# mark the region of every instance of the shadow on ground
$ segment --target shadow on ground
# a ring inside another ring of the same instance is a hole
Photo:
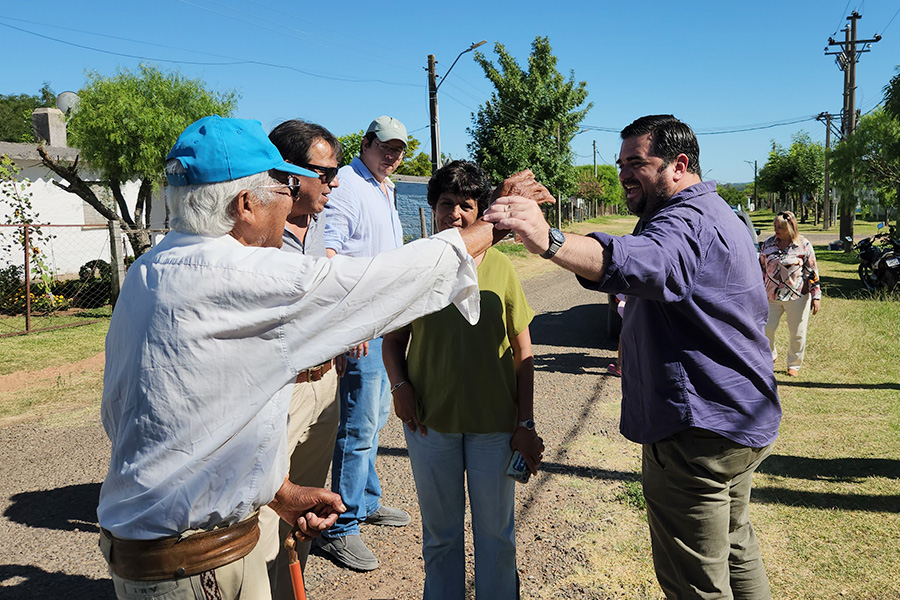
[[[36,598],[65,598],[75,600],[115,599],[114,587],[110,580],[96,580],[78,575],[71,575],[59,572],[49,572],[37,567],[5,564],[0,566],[0,596],[6,600],[30,600]]]
[[[599,300],[603,296],[598,293],[598,302],[576,306],[564,311],[549,312],[535,316],[530,326],[530,331],[533,343],[560,347],[591,348],[614,350],[617,346],[617,342],[608,338],[606,327],[606,305]]]
[[[893,479],[900,479],[900,460],[892,459],[868,458],[842,458],[822,459],[772,454],[757,468],[758,472],[776,476],[813,480],[825,480],[835,482],[857,482],[872,477],[877,477]]]
[[[6,517],[15,522],[32,527],[68,531],[99,532],[96,514],[101,483],[87,483],[46,490],[19,493],[12,496],[10,505],[4,513]]]

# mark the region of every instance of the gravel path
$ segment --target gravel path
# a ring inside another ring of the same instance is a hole
[[[526,295],[537,314],[531,328],[536,358],[536,422],[546,445],[544,469],[529,484],[517,487],[517,537],[523,598],[586,598],[578,586],[560,587],[559,582],[575,569],[591,567],[572,542],[579,534],[577,523],[552,517],[562,511],[594,510],[562,483],[577,478],[633,479],[633,474],[602,470],[598,462],[578,453],[570,460],[569,450],[575,441],[592,435],[619,438],[615,421],[599,415],[598,405],[619,400],[619,380],[606,375],[605,368],[616,352],[605,331],[605,295],[584,291],[570,274],[558,270],[525,282]],[[96,502],[109,458],[109,446],[95,410],[62,427],[29,423],[0,427],[0,584],[0,598],[46,598],[97,599],[114,597],[103,560],[97,548]],[[402,529],[364,526],[362,535],[380,560],[380,568],[368,574],[343,570],[321,555],[310,556],[306,576],[309,599],[384,599],[420,597],[424,575],[421,556],[421,526],[412,477],[399,423],[393,417],[381,435],[379,466],[386,504],[406,509],[414,517],[411,525]],[[467,549],[471,564],[471,539]]]

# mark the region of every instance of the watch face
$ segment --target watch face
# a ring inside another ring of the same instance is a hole
[[[551,227],[550,232],[550,236],[553,241],[560,245],[565,241],[565,237],[563,233],[557,229]]]

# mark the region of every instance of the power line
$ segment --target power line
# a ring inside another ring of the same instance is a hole
[[[38,37],[66,45],[100,53],[146,61],[201,66],[222,66],[255,65],[289,70],[315,78],[352,83],[378,83],[389,85],[411,87],[419,87],[419,84],[386,81],[381,79],[361,79],[341,77],[317,73],[300,69],[292,66],[253,60],[233,59],[227,62],[190,61],[155,57],[151,57],[107,50],[56,38],[1,22],[0,26],[2,26]],[[136,40],[127,40],[139,43],[143,43]]]
[[[900,12],[900,8],[898,8],[898,9],[890,20],[884,28],[883,28],[881,33],[883,34],[896,18]]]

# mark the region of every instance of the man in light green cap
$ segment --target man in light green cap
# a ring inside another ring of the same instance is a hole
[[[332,490],[341,494],[348,510],[332,529],[328,538],[321,540],[320,548],[345,567],[361,571],[370,571],[378,567],[378,560],[360,538],[360,523],[403,527],[411,521],[406,511],[380,505],[381,487],[375,468],[379,431],[385,425],[390,412],[391,398],[390,385],[381,357],[381,337],[360,345],[349,353],[346,373],[341,379],[339,389],[341,416],[332,464]],[[339,187],[332,191],[326,210],[325,244],[327,256],[371,257],[403,245],[403,234],[394,194],[394,185],[389,177],[402,162],[408,142],[406,127],[398,120],[389,116],[380,116],[371,122],[361,143],[360,155],[338,172]]]

